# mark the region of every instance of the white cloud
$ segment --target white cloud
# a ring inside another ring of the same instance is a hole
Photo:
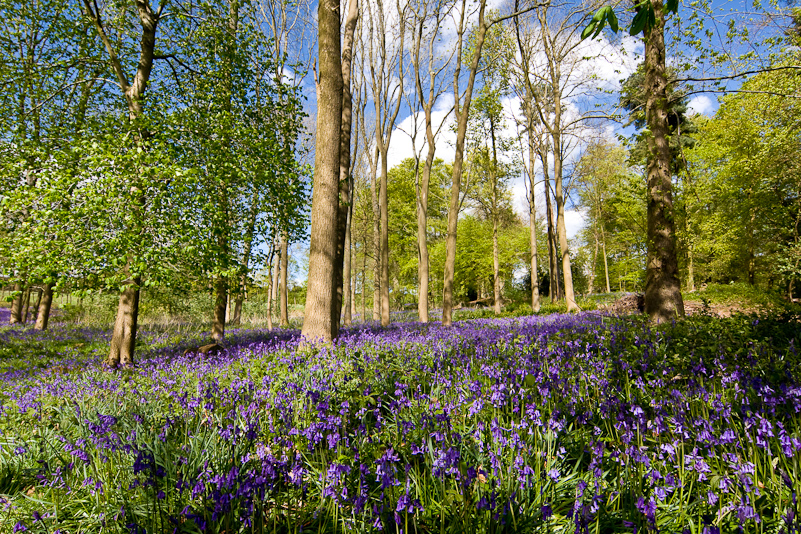
[[[565,210],[565,226],[568,238],[571,239],[575,237],[580,230],[584,227],[585,221],[584,214],[578,210]]]
[[[705,95],[698,95],[691,99],[688,106],[688,111],[691,113],[704,114],[708,115],[715,111],[716,105],[712,99]]]

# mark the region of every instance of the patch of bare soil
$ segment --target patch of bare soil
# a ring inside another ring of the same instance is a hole
[[[749,307],[740,303],[710,304],[706,305],[702,300],[684,300],[685,314],[689,316],[703,314],[720,317],[729,317],[736,313],[751,313],[757,311],[755,308]],[[644,295],[640,293],[634,293],[623,296],[611,303],[600,307],[599,309],[616,315],[624,315],[635,314],[644,312]]]
[[[641,313],[644,311],[644,295],[639,293],[633,293],[624,296],[608,304],[599,307],[600,310],[616,315],[627,315]]]

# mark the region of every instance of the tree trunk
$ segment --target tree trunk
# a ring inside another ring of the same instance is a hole
[[[280,297],[280,265],[281,261],[280,242],[276,250],[274,262],[275,264],[273,268],[272,275],[271,294],[272,296],[271,301],[273,304],[274,309],[280,306],[278,302]]]
[[[312,220],[308,284],[303,326],[301,335],[308,342],[331,342],[335,319],[332,312],[335,290],[334,279],[337,244],[337,224],[339,197],[339,159],[342,113],[342,92],[343,88],[340,37],[340,0],[321,0],[318,4],[318,29],[319,79],[317,127],[312,207]]]
[[[241,325],[243,304],[245,296],[244,292],[244,288],[240,288],[240,292],[239,292],[234,300],[234,305],[232,314],[229,323],[233,325]]]
[[[38,319],[38,315],[41,302],[42,296],[44,290],[42,288],[38,288],[40,289],[37,289],[37,296],[35,304],[33,307],[33,316]]]
[[[492,211],[493,233],[493,303],[494,313],[497,315],[501,313],[501,292],[499,270],[498,224],[498,202],[497,179],[497,154],[494,124],[492,116],[490,119],[490,128],[492,148],[492,157],[490,177],[492,185]]]
[[[566,233],[564,214],[566,202],[563,191],[563,168],[561,118],[561,100],[556,96],[554,104],[554,126],[552,135],[554,159],[554,167],[555,197],[557,209],[557,232],[561,257],[564,293],[566,300],[568,313],[578,311],[574,293],[569,246]]]
[[[488,26],[484,17],[486,0],[481,0],[479,5],[478,26],[472,46],[473,57],[464,98],[463,109],[459,110],[459,98],[458,81],[460,73],[462,39],[463,33],[459,33],[458,51],[456,60],[457,68],[454,74],[454,109],[457,120],[457,134],[453,166],[451,195],[448,214],[446,245],[446,254],[444,270],[442,325],[447,326],[452,326],[453,292],[457,239],[458,217],[460,205],[460,191],[464,154],[464,146],[474,83]],[[466,1],[462,3],[461,20],[459,26],[461,31],[464,27],[464,18],[467,7]]]
[[[551,302],[554,303],[559,299],[559,280],[557,260],[557,248],[554,229],[552,207],[550,196],[550,179],[548,173],[548,164],[547,153],[544,149],[540,154],[540,156],[543,166],[545,189],[547,231],[549,254],[549,293]]]
[[[531,304],[533,313],[538,313],[541,307],[539,290],[538,269],[538,247],[536,231],[536,209],[535,186],[535,177],[536,153],[532,136],[532,131],[533,121],[530,117],[528,121],[529,127],[529,191],[530,237],[530,244],[531,250],[530,254],[531,284]]]
[[[366,241],[365,244],[365,250],[363,254],[362,279],[361,295],[362,297],[362,310],[361,319],[362,323],[367,322],[366,309],[366,281],[367,258],[366,249]]]
[[[380,252],[381,256],[380,261],[381,270],[380,275],[380,318],[382,326],[388,326],[390,321],[389,284],[389,263],[388,240],[388,197],[387,192],[388,160],[387,147],[385,147],[381,155],[381,172],[380,179],[381,185],[379,195],[380,225]]]
[[[345,242],[343,264],[343,281],[342,290],[344,299],[343,304],[344,311],[343,322],[345,326],[352,326],[352,304],[353,300],[352,289],[353,286],[351,277],[352,275],[352,244],[351,237],[352,201],[347,213],[347,223],[345,237]]]
[[[280,326],[285,328],[289,326],[288,301],[288,237],[286,232],[282,232],[280,240],[280,299]]]
[[[372,203],[374,220],[373,221],[373,238],[374,260],[374,278],[373,283],[374,287],[373,298],[373,321],[381,321],[380,297],[381,293],[381,276],[382,272],[381,267],[381,235],[380,228],[381,220],[378,196],[379,181],[377,178],[377,169],[374,169],[372,177]]]
[[[596,267],[599,244],[598,233],[596,228],[594,232],[594,246],[592,259],[591,266],[591,270],[589,278],[588,289],[588,294],[594,294],[594,282],[596,275]]]
[[[344,29],[344,35],[341,53],[342,89],[341,124],[339,155],[339,202],[337,220],[337,243],[334,284],[332,338],[336,337],[338,333],[345,289],[344,284],[344,269],[347,233],[351,200],[351,180],[350,176],[351,160],[350,154],[351,144],[352,118],[351,70],[352,63],[354,34],[358,18],[358,0],[349,0],[349,7]]]
[[[225,276],[218,276],[214,286],[214,307],[213,320],[211,332],[211,338],[216,342],[220,342],[224,340],[227,305],[228,301],[228,284]]]
[[[671,157],[668,143],[667,86],[664,33],[665,20],[662,0],[653,0],[652,4],[656,15],[655,25],[645,36],[645,55],[646,121],[650,135],[648,139],[647,182],[647,215],[648,255],[645,290],[645,311],[654,323],[666,322],[684,314],[676,250],[670,165]]]
[[[241,324],[241,319],[243,304],[246,295],[247,285],[247,271],[252,250],[252,246],[255,235],[255,226],[258,210],[258,191],[254,191],[251,198],[251,203],[245,237],[245,245],[242,256],[241,263],[243,272],[238,276],[238,283],[239,287],[235,298],[234,309],[230,322],[237,325]]]
[[[119,298],[118,309],[110,346],[110,352],[107,362],[108,367],[116,368],[120,366],[127,367],[134,365],[134,358],[139,302],[139,287],[140,279],[136,277],[131,280],[126,281],[124,288]]]
[[[28,320],[30,299],[30,295],[32,287],[28,285],[25,290],[23,294],[21,308],[21,323],[26,324]]]
[[[46,282],[43,289],[40,303],[37,315],[37,319],[34,328],[37,330],[47,330],[52,303],[52,298],[53,282]]]
[[[417,233],[418,255],[418,318],[421,323],[429,323],[429,302],[430,260],[427,242],[427,228],[428,198],[430,186],[430,176],[435,154],[435,146],[430,107],[425,107],[426,119],[426,134],[428,149],[422,173],[421,181],[417,190]]]
[[[606,250],[605,241],[605,233],[602,226],[602,251],[603,255],[605,276],[606,288],[606,292],[609,293],[611,292],[611,289],[609,277],[608,258]]]

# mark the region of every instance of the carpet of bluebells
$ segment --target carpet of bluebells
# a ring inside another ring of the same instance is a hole
[[[44,334],[25,327],[0,327],[0,532],[92,533],[97,532],[397,532],[663,532],[667,533],[800,532],[798,493],[801,488],[801,325],[796,317],[695,318],[656,328],[638,317],[616,318],[587,314],[462,321],[447,329],[435,324],[402,323],[386,328],[364,325],[345,330],[334,346],[299,349],[297,331],[232,330],[223,353],[210,357],[183,356],[183,348],[202,343],[202,338],[143,332],[137,368],[110,371],[101,365],[109,332],[56,325]],[[29,354],[9,354],[9,347],[34,347]]]

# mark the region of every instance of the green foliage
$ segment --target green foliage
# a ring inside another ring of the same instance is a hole
[[[767,291],[745,283],[737,283],[725,284],[711,283],[698,291],[684,294],[685,300],[694,299],[703,299],[712,304],[735,304],[747,309],[769,310],[774,313],[779,313],[788,307],[787,301],[774,291]]]
[[[797,93],[801,87],[796,75],[780,72],[759,74],[742,85],[745,92],[725,97],[714,118],[702,122],[698,146],[687,154],[690,167],[684,186],[684,209],[689,222],[687,239],[695,252],[699,280],[727,283],[731,281],[755,284],[797,294],[801,272],[799,226],[801,219],[801,169],[798,164],[801,147],[801,128],[798,121],[799,109],[795,99],[783,98],[780,94]]]

